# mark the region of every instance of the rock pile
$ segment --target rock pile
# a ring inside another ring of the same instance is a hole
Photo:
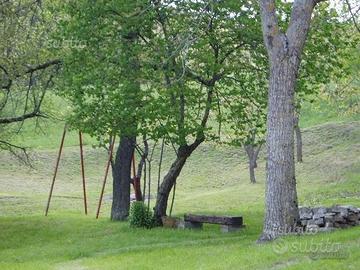
[[[300,220],[301,225],[305,231],[330,231],[336,228],[346,228],[352,226],[360,225],[360,208],[352,206],[341,206],[337,205],[332,207],[314,207],[316,208],[301,207],[299,208]]]

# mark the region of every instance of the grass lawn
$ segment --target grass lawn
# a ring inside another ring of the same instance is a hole
[[[255,243],[261,231],[264,207],[265,153],[261,153],[257,175],[258,184],[250,184],[245,155],[242,149],[205,144],[191,157],[179,179],[174,214],[181,217],[186,212],[243,215],[246,228],[236,233],[221,233],[217,225],[206,225],[202,231],[178,230],[156,228],[151,230],[131,229],[127,222],[116,223],[109,220],[109,213],[111,202],[111,177],[108,183],[100,220],[94,218],[106,160],[105,150],[91,148],[93,140],[88,137],[85,152],[89,202],[89,216],[83,216],[81,180],[79,166],[79,150],[76,144],[76,133],[71,133],[61,163],[48,218],[43,215],[61,132],[61,124],[55,124],[48,134],[36,136],[30,129],[23,134],[22,141],[35,148],[32,154],[34,169],[20,165],[10,156],[2,152],[0,158],[0,269],[311,269],[360,269],[360,227],[313,235],[283,237],[269,244],[259,245]],[[350,204],[360,207],[360,121],[352,119],[346,121],[321,123],[320,121],[306,120],[304,126],[304,163],[296,165],[300,205],[311,206],[317,205]],[[156,190],[156,172],[160,149],[156,149],[153,165],[152,190]],[[169,168],[174,155],[169,147],[166,151],[162,174]]]

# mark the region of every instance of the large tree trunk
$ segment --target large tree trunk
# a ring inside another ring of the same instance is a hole
[[[269,240],[286,231],[292,230],[294,225],[296,225],[299,218],[296,187],[294,159],[294,134],[293,130],[294,94],[295,75],[294,68],[292,64],[283,60],[281,64],[277,63],[273,64],[271,68],[269,95],[269,107],[267,123],[268,137],[267,135],[268,157],[267,164],[266,203],[266,210],[263,234],[260,240]]]
[[[303,49],[310,26],[312,12],[316,4],[323,0],[294,0],[292,7],[292,12],[288,28],[284,34],[281,29],[278,23],[275,0],[260,0],[262,24],[264,41],[268,52],[270,64],[269,95],[267,126],[267,150],[268,154],[266,191],[265,200],[265,216],[263,232],[259,241],[264,241],[271,240],[282,234],[293,230],[297,224],[299,219],[295,174],[294,149],[294,130],[293,117],[295,112],[294,107],[294,95],[296,79],[301,59]]]
[[[113,174],[113,198],[111,212],[111,220],[124,220],[128,217],[129,213],[130,201],[130,192],[131,172],[131,168],[132,156],[134,152],[135,142],[135,137],[121,137],[118,149],[116,155],[114,165],[112,170]]]
[[[301,131],[299,125],[299,118],[296,114],[296,116],[294,116],[294,127],[296,138],[296,152],[297,162],[303,162],[302,145],[302,136]]]

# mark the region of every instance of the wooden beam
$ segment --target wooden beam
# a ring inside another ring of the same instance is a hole
[[[240,216],[236,217],[228,216],[215,216],[199,215],[188,214],[184,215],[184,221],[187,222],[207,223],[215,224],[230,225],[243,225],[243,218]]]

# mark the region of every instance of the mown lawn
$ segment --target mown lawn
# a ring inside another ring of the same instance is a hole
[[[81,184],[78,147],[71,144],[66,146],[55,188],[49,216],[43,215],[56,155],[57,147],[48,147],[61,133],[61,128],[57,128],[39,150],[33,152],[33,170],[21,165],[3,152],[0,157],[0,269],[360,269],[360,227],[313,235],[284,237],[272,243],[261,245],[255,243],[261,231],[264,205],[265,154],[261,155],[257,174],[258,184],[250,185],[244,153],[241,149],[205,144],[191,157],[179,179],[174,214],[180,217],[186,212],[243,215],[247,227],[239,232],[223,234],[215,224],[206,226],[202,231],[176,230],[158,228],[150,230],[131,229],[127,222],[115,223],[108,220],[111,201],[111,180],[108,184],[100,220],[95,220],[95,212],[107,155],[104,150],[91,148],[89,144],[85,149],[89,202],[89,216],[82,215]],[[297,164],[297,177],[300,204],[310,206],[318,205],[351,204],[360,207],[360,121],[345,121],[318,125],[304,129],[304,164]],[[156,149],[153,164],[152,190],[156,189],[158,152]],[[169,146],[166,153],[162,174],[169,168],[173,155]],[[24,139],[30,141],[30,135]]]
[[[0,224],[1,234],[0,269],[284,269],[308,269],[311,265],[311,269],[358,269],[360,262],[360,228],[355,228],[317,235],[287,237],[269,244],[259,245],[255,243],[259,233],[259,228],[252,221],[247,222],[248,228],[240,232],[225,234],[221,233],[216,226],[206,226],[202,231],[172,230],[159,228],[150,230],[130,229],[127,223],[113,223],[104,218],[98,221],[78,215],[62,213],[46,218],[39,216],[16,218],[2,218]],[[244,216],[251,216],[254,212],[244,212]]]

